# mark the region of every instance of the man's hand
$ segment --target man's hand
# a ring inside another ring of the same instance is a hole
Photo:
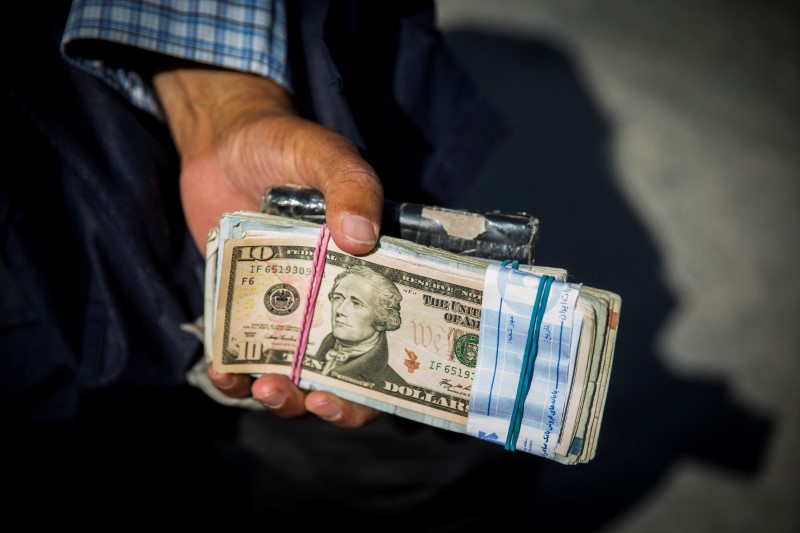
[[[217,69],[187,68],[161,72],[154,77],[154,82],[181,159],[180,187],[182,203],[190,231],[199,250],[204,252],[209,229],[217,225],[223,213],[239,210],[257,211],[262,196],[268,186],[294,184],[319,189],[325,197],[327,225],[337,246],[348,253],[361,254],[369,252],[377,242],[384,191],[375,172],[350,141],[336,132],[298,116],[286,91],[271,80],[253,75]],[[358,427],[378,416],[376,410],[347,401],[323,391],[307,392],[299,389],[284,376],[266,375],[254,381],[247,375],[219,374],[209,367],[210,380],[227,396],[242,398],[251,394],[279,416],[291,417],[310,412],[341,427]]]

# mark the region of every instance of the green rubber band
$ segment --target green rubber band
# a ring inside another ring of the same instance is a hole
[[[535,360],[538,352],[538,345],[539,335],[551,286],[554,280],[552,276],[545,275],[541,277],[531,316],[531,323],[528,332],[522,366],[520,370],[520,379],[511,418],[509,422],[509,429],[505,444],[505,450],[515,451],[518,436],[523,418],[525,400],[531,387]]]

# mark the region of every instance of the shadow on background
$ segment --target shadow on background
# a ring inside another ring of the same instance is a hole
[[[596,458],[588,464],[570,467],[514,453],[511,486],[504,492],[539,526],[557,526],[565,531],[599,529],[637,504],[653,490],[676,463],[688,459],[754,477],[763,462],[772,422],[753,414],[732,399],[725,381],[678,377],[667,370],[657,358],[656,339],[666,317],[675,310],[675,300],[663,283],[659,251],[619,188],[612,164],[613,130],[569,56],[550,42],[509,37],[462,27],[445,34],[453,48],[480,85],[511,121],[512,133],[493,154],[476,184],[458,203],[458,207],[483,210],[524,211],[540,218],[541,236],[537,244],[536,264],[567,268],[573,281],[619,293],[623,300],[615,358]],[[529,464],[544,463],[536,471]]]

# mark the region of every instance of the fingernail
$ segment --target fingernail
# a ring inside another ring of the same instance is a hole
[[[269,388],[261,390],[260,394],[255,396],[258,401],[259,401],[267,407],[274,409],[282,407],[285,401],[285,396],[282,392]]]
[[[345,215],[342,219],[342,227],[347,239],[356,244],[364,244],[373,245],[377,240],[373,224],[365,218],[357,215]]]
[[[225,390],[230,389],[234,384],[234,380],[232,375],[228,374],[219,373],[214,370],[214,377],[213,381],[216,387],[220,389]]]
[[[332,421],[341,417],[342,411],[338,404],[326,400],[309,406],[309,410],[322,419],[328,421]]]

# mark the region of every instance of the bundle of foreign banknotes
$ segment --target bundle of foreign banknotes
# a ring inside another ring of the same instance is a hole
[[[621,301],[617,294],[568,281],[566,270],[469,256],[399,238],[383,235],[374,251],[361,257],[341,252],[332,240],[321,241],[323,226],[317,223],[264,213],[238,212],[226,214],[208,236],[204,336],[207,357],[219,371],[251,374],[278,373],[297,378],[302,388],[332,391],[342,397],[390,413],[567,464],[584,463],[594,458],[611,369]]]

